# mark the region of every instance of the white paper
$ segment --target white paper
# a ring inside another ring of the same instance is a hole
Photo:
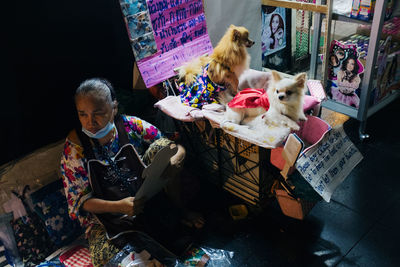
[[[339,186],[355,167],[363,158],[360,152],[345,133],[343,127],[333,129],[328,133],[324,137],[318,144],[300,156],[296,163],[296,168],[305,179],[313,188],[316,192],[322,196],[325,201],[329,202],[334,190]]]

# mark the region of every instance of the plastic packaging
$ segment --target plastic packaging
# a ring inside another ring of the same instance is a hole
[[[168,266],[174,267],[178,262],[176,256],[168,250],[145,233],[137,231],[133,233],[134,237],[130,243],[128,244],[104,266],[107,267],[135,267],[156,266],[161,263],[164,266],[170,267]]]
[[[13,214],[11,211],[10,213],[0,214],[0,239],[3,243],[4,246],[9,254],[10,257],[12,261],[13,266],[23,266],[22,261],[19,255],[16,243],[14,236],[14,233],[12,228],[10,222],[13,218]]]
[[[185,257],[174,267],[204,266],[211,267],[227,267],[232,265],[232,259],[234,255],[234,252],[221,249],[217,249],[208,247],[197,247],[199,248],[194,247],[186,253]]]

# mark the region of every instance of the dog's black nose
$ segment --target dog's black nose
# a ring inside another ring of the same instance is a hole
[[[248,39],[246,43],[246,47],[250,48],[251,47],[256,43],[250,39]]]
[[[282,96],[281,94],[278,98],[280,99],[278,100],[283,100],[284,98],[283,94]]]

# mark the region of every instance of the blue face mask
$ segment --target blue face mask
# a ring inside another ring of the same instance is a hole
[[[83,127],[82,126],[82,131],[88,136],[91,138],[100,139],[104,137],[114,128],[115,128],[115,124],[113,123],[108,122],[106,126],[98,131],[94,134],[87,130]]]

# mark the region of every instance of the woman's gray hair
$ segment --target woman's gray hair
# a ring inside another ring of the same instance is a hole
[[[99,78],[92,78],[84,81],[83,81],[77,89],[75,93],[75,101],[77,97],[77,96],[86,95],[94,95],[103,98],[108,103],[112,106],[116,98],[114,89],[112,85],[108,80]]]

